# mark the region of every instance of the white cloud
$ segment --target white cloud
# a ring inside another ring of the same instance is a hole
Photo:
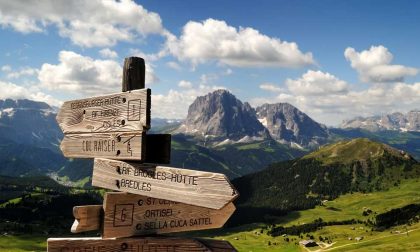
[[[55,65],[47,63],[43,64],[39,72],[38,77],[41,86],[50,90],[57,90],[76,93],[86,95],[97,95],[107,93],[111,93],[120,92],[121,88],[122,72],[122,67],[118,62],[111,60],[96,60],[76,53],[71,51],[61,51],[59,54],[59,63]],[[156,82],[158,79],[151,66],[146,65],[146,84],[150,84]]]
[[[166,63],[168,67],[172,68],[173,69],[178,70],[178,71],[182,69],[180,65],[176,62],[172,61]]]
[[[28,99],[32,100],[45,102],[51,105],[58,106],[59,106],[63,103],[61,101],[54,98],[40,91],[35,88],[30,89],[8,82],[4,82],[0,81],[0,90],[2,90],[2,92],[0,92],[0,99]]]
[[[74,44],[86,47],[102,46],[110,46],[114,45],[119,41],[133,41],[135,38],[145,36],[149,34],[159,34],[163,36],[167,36],[168,32],[163,28],[160,16],[156,13],[148,11],[133,1],[126,0],[116,1],[104,1],[96,0],[84,1],[80,0],[70,1],[62,1],[46,0],[42,1],[30,0],[25,1],[0,1],[0,25],[3,27],[9,27],[19,32],[25,33],[38,32],[46,32],[46,28],[53,25],[58,28],[60,36],[69,38]]]
[[[267,66],[278,67],[299,67],[314,64],[314,60],[311,53],[302,53],[299,49],[297,43],[282,41],[277,38],[271,38],[252,28],[242,28],[237,29],[226,24],[226,22],[212,19],[208,19],[202,22],[189,21],[184,27],[180,38],[168,37],[167,45],[168,51],[181,60],[186,60],[191,61],[194,65],[214,60],[221,63],[233,66],[242,67],[263,67]]]
[[[164,56],[165,56],[165,52],[163,51],[161,51],[157,53],[151,53],[149,54],[144,52],[137,48],[130,48],[129,51],[129,55],[131,56],[143,58],[146,62],[152,62],[158,60]]]
[[[5,72],[10,72],[12,69],[10,65],[3,65],[1,68],[2,71]]]
[[[406,76],[412,76],[417,75],[418,69],[410,67],[399,65],[390,65],[393,59],[393,55],[389,52],[387,48],[381,45],[377,46],[373,46],[368,50],[358,52],[353,48],[349,47],[345,49],[344,55],[347,60],[350,61],[352,68],[358,71],[360,78],[363,82],[383,83],[386,82],[402,82]]]
[[[189,89],[193,87],[192,83],[190,81],[182,80],[178,83],[178,85],[179,87]]]
[[[267,91],[274,92],[284,92],[284,89],[280,87],[275,84],[269,83],[263,83],[259,85],[260,89]]]
[[[7,71],[7,78],[10,79],[15,79],[19,78],[23,76],[33,76],[38,74],[38,69],[33,68],[29,67],[24,67],[17,71],[12,71],[11,69]]]
[[[101,56],[101,57],[106,58],[108,58],[113,59],[118,57],[118,56],[117,52],[114,51],[108,48],[105,48],[99,51],[99,52]]]
[[[397,109],[402,112],[420,108],[420,83],[408,84],[403,82],[386,85],[376,84],[365,90],[352,90],[350,85],[334,76],[328,73],[309,71],[296,80],[287,80],[287,84],[288,90],[283,90],[267,87],[277,94],[273,97],[258,97],[251,100],[252,106],[257,106],[265,103],[288,102],[304,112],[320,123],[325,123],[331,125],[338,125],[342,120],[352,118],[356,116],[368,116],[393,112]]]
[[[348,89],[346,82],[337,78],[333,75],[319,71],[315,71],[309,70],[300,78],[296,80],[288,79],[286,80],[286,84],[291,93],[298,95],[312,95],[337,94],[342,94],[347,93]]]
[[[220,86],[212,86],[200,85],[198,88],[181,91],[170,89],[166,95],[161,94],[155,95],[152,94],[152,110],[151,114],[155,117],[165,118],[172,119],[181,119],[186,118],[189,106],[193,103],[197,96],[201,96],[219,89],[227,89]]]

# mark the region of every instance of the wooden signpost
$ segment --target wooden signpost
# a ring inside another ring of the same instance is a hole
[[[233,188],[228,179],[224,174],[199,171],[168,167],[130,162],[126,162],[108,159],[95,158],[92,180],[92,185],[104,188],[127,192],[163,199],[216,209],[219,209],[235,199],[238,195],[237,191]]]
[[[228,242],[223,241],[167,237],[128,237],[151,234],[159,234],[218,228],[222,227],[236,209],[232,202],[239,194],[224,174],[189,170],[155,165],[169,163],[171,138],[168,134],[146,135],[150,125],[151,91],[144,88],[145,76],[145,64],[143,59],[134,57],[124,59],[122,93],[65,102],[57,115],[57,120],[64,134],[64,138],[61,144],[61,150],[66,157],[81,158],[95,158],[92,180],[92,185],[122,192],[109,192],[105,194],[103,205],[75,206],[73,210],[75,220],[70,231],[76,233],[97,230],[101,231],[103,237],[87,238],[50,238],[47,242],[49,251],[67,252],[72,251],[133,251],[138,252],[167,251],[217,251],[221,252],[236,251]]]
[[[236,209],[232,202],[219,210],[185,204],[177,202],[138,195],[118,192],[105,193],[103,206],[99,205],[85,206],[80,207],[78,206],[74,207],[74,215],[76,219],[72,227],[72,232],[77,233],[87,231],[97,230],[102,226],[103,237],[107,238],[130,237],[135,235],[158,234],[219,228],[223,226]]]
[[[64,134],[73,134],[115,132],[124,132],[141,131],[150,128],[150,119],[151,93],[150,89],[133,90],[133,91],[79,100],[65,101],[57,115],[57,121]]]
[[[124,252],[124,251],[131,252],[226,252],[237,251],[226,241],[209,240],[199,239],[178,238],[168,237],[138,237],[134,238],[112,239],[90,238],[52,238],[48,239],[48,252],[109,252],[113,251]]]

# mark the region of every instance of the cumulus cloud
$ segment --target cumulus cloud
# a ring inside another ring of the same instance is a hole
[[[357,116],[368,116],[392,112],[397,108],[402,112],[418,108],[420,108],[420,83],[409,84],[401,82],[390,85],[374,85],[364,90],[353,90],[350,85],[329,73],[309,71],[299,78],[292,80],[287,80],[287,90],[280,90],[271,89],[275,93],[275,97],[259,97],[255,98],[250,101],[253,106],[257,106],[265,103],[288,102],[309,115],[318,122],[325,123],[329,125],[338,125],[342,120],[351,118]]]
[[[386,47],[381,45],[377,46],[373,46],[368,50],[358,52],[353,48],[349,47],[345,49],[344,55],[347,60],[351,62],[351,67],[355,69],[359,73],[360,79],[364,82],[382,83],[389,82],[402,82],[406,76],[412,76],[417,75],[418,69],[401,65],[391,65],[392,59],[393,61],[393,56]]]
[[[101,56],[101,57],[106,58],[108,58],[113,59],[118,57],[118,56],[117,52],[114,51],[108,48],[103,48],[105,49],[101,49],[99,52]]]
[[[263,83],[259,85],[260,89],[267,91],[274,92],[283,92],[284,90],[284,89],[280,87],[275,84],[269,83]]]
[[[213,60],[227,65],[241,67],[263,67],[267,66],[278,67],[300,67],[313,64],[315,62],[311,53],[302,53],[299,49],[297,43],[282,41],[277,38],[272,38],[260,33],[259,31],[248,27],[238,29],[229,25],[223,21],[212,19],[208,19],[202,22],[189,21],[184,27],[182,33],[179,38],[173,36],[168,37],[167,46],[168,51],[180,60],[186,60],[195,65]]]
[[[199,85],[198,88],[193,88],[181,91],[170,89],[166,95],[162,94],[152,95],[152,110],[151,114],[155,117],[165,118],[172,119],[181,119],[186,118],[188,109],[190,104],[198,97],[196,96],[201,96],[219,89],[227,89],[221,86],[217,86]]]
[[[44,93],[40,91],[35,88],[34,89],[28,88],[23,87],[10,82],[4,82],[0,81],[0,90],[7,90],[4,92],[0,92],[0,99],[28,99],[32,100],[45,102],[51,105],[58,106],[59,106],[63,103],[61,101],[56,99],[51,96]]]
[[[343,94],[348,92],[348,86],[346,82],[337,78],[333,75],[319,71],[315,71],[309,70],[300,78],[295,80],[289,79],[286,80],[286,84],[291,93],[298,95],[309,95],[314,96],[328,94]]]
[[[106,1],[95,0],[85,1],[80,0],[70,1],[63,1],[45,0],[43,1],[31,0],[25,1],[0,1],[0,25],[3,27],[8,27],[22,33],[41,32],[46,32],[47,26],[54,26],[58,29],[60,36],[69,38],[74,44],[86,47],[102,46],[110,46],[114,45],[119,41],[132,41],[136,38],[150,34],[159,34],[163,36],[167,36],[168,32],[163,28],[160,16],[156,13],[147,10],[133,1],[128,0],[114,1],[116,0]]]
[[[179,71],[183,68],[176,62],[172,61],[171,61],[169,62],[167,62],[166,65],[171,68]]]
[[[86,56],[81,55],[71,51],[61,51],[59,54],[59,63],[55,65],[46,63],[42,65],[39,71],[38,77],[41,86],[50,90],[57,90],[76,93],[86,95],[96,95],[115,92],[120,92],[121,88],[122,72],[122,67],[118,62],[111,60],[96,60]],[[146,65],[146,83],[151,84],[158,79],[151,66]]]
[[[193,87],[192,83],[190,81],[182,80],[178,83],[178,86],[182,88],[186,88],[188,89]]]
[[[10,72],[12,69],[10,65],[3,65],[1,68],[2,71],[5,72]]]
[[[6,77],[9,79],[15,79],[19,78],[23,76],[33,76],[38,74],[38,69],[33,68],[29,67],[22,67],[20,70],[16,71],[12,71],[12,69],[11,68],[6,70],[7,74]]]

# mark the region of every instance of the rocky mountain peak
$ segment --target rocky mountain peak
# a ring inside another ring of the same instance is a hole
[[[316,122],[304,113],[299,110],[295,107],[288,103],[278,103],[274,104],[267,104],[257,107],[256,112],[257,112],[257,116],[261,123],[269,130],[270,134],[275,140],[282,141],[301,146],[316,146],[326,142],[328,135],[328,131],[326,127]]]
[[[26,99],[16,99],[18,100],[10,99],[6,99],[4,100],[0,100],[0,109],[16,108],[17,109],[52,109],[47,103],[43,102],[34,101]]]
[[[35,145],[41,147],[45,147],[55,151],[60,151],[57,147],[62,137],[62,133],[57,124],[55,119],[56,115],[53,108],[52,108],[46,103],[23,99],[19,100],[5,99],[7,100],[0,100],[0,139],[9,139],[17,143]]]
[[[398,112],[387,114],[381,116],[359,117],[354,118],[349,120],[344,120],[340,126],[342,128],[359,128],[371,131],[391,130],[406,131],[420,131],[420,110],[413,110],[405,114]]]
[[[258,138],[264,138],[268,137],[268,132],[256,117],[255,110],[247,103],[243,103],[227,90],[217,90],[204,96],[197,97],[197,99],[190,105],[185,123],[181,127],[182,131],[191,134],[206,136],[209,136],[219,140],[224,139],[228,139],[237,141],[245,137]]]

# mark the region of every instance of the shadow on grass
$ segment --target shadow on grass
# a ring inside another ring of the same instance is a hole
[[[252,231],[256,229],[264,229],[271,225],[278,224],[287,223],[292,221],[300,217],[300,213],[296,211],[286,213],[285,211],[268,208],[242,207],[238,207],[235,212],[224,226],[223,228],[208,230],[189,232],[179,233],[176,235],[186,236],[193,237],[191,236],[203,237],[228,236],[240,232],[245,232]]]

